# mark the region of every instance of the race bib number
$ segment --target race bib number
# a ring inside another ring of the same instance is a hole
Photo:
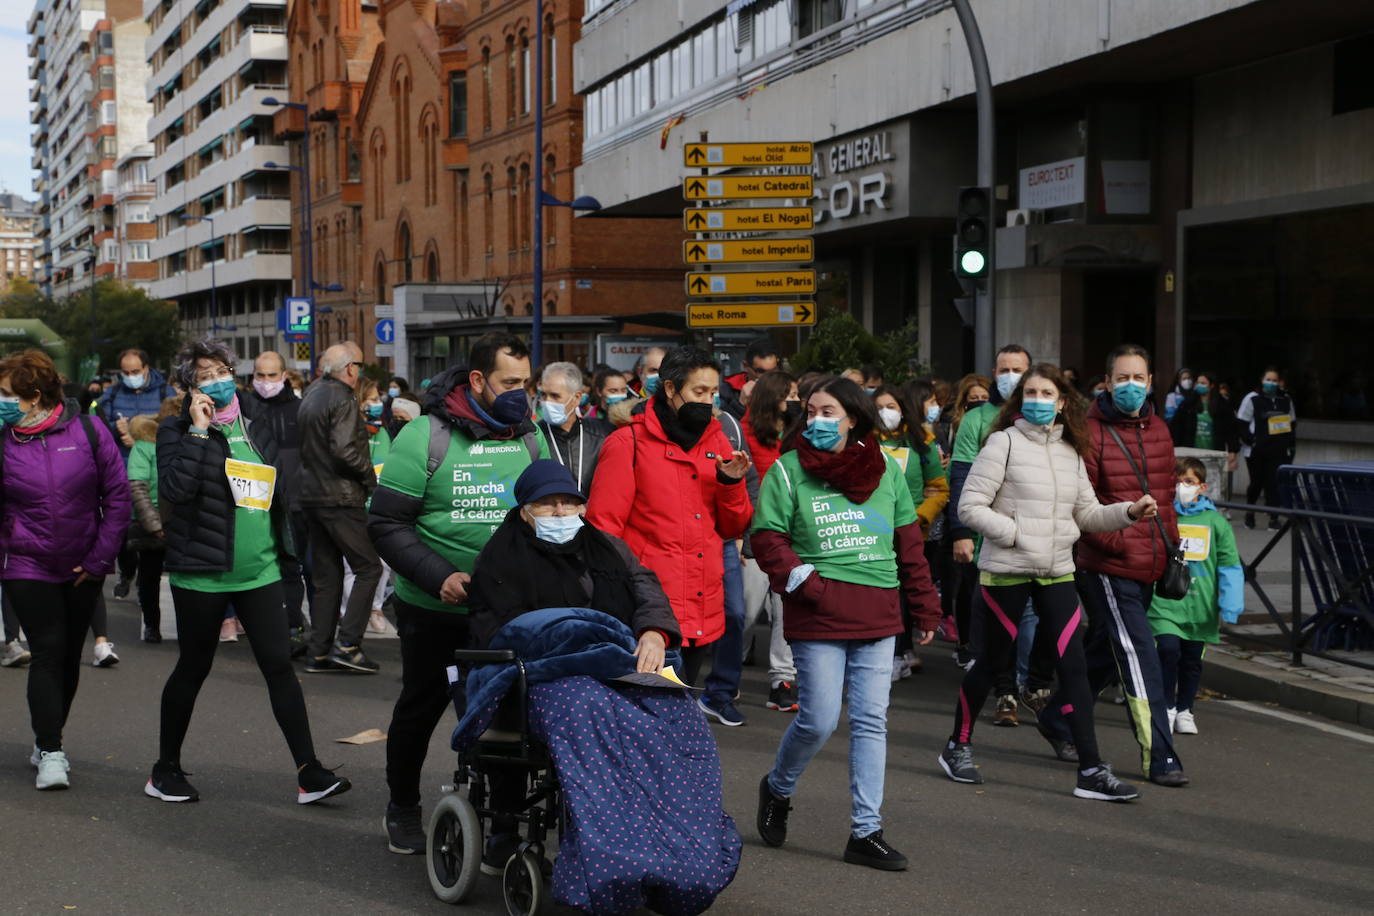
[[[883,451],[889,456],[897,461],[903,472],[906,471],[910,453],[910,449],[903,447],[894,447],[882,446]]]
[[[1197,525],[1179,524],[1178,528],[1181,538],[1180,547],[1183,552],[1185,560],[1189,562],[1205,562],[1210,555],[1211,527],[1206,525]]]
[[[236,506],[256,510],[270,510],[275,488],[277,470],[272,466],[238,460],[230,458],[225,460],[225,472],[233,493]]]
[[[1293,429],[1291,415],[1287,414],[1273,415],[1267,418],[1268,432],[1270,436],[1286,435],[1292,433]]]
[[[384,468],[384,464],[378,463],[380,464],[374,464],[374,473],[377,478],[380,479]]]

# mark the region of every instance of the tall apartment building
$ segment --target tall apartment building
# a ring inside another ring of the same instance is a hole
[[[152,157],[152,145],[144,142],[116,161],[115,222],[115,242],[118,254],[118,272],[127,282],[147,289],[158,276],[158,267],[152,256],[152,246],[157,237],[157,226],[153,213],[153,202],[156,195],[156,185],[150,180],[149,163]]]
[[[145,90],[153,109],[145,134],[153,149],[146,176],[156,189],[150,209],[157,231],[149,252],[157,271],[149,292],[178,304],[183,330],[188,334],[210,333],[228,341],[246,362],[263,349],[280,349],[275,310],[291,292],[291,221],[288,172],[268,166],[289,164],[288,149],[275,140],[272,127],[274,110],[265,99],[287,97],[286,0],[142,0],[147,25],[146,58],[152,73]]]
[[[0,294],[4,293],[13,279],[21,278],[33,281],[35,277],[35,247],[37,243],[36,231],[39,221],[34,203],[16,194],[6,192],[0,194]]]
[[[62,298],[88,286],[92,270],[100,278],[123,278],[120,247],[116,239],[116,162],[144,141],[144,132],[151,109],[142,93],[148,70],[142,48],[147,32],[138,0],[39,0],[29,20],[32,121],[37,128],[32,138],[34,167],[40,174],[34,185],[39,195],[39,282],[47,293]]]

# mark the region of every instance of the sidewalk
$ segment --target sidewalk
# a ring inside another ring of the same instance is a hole
[[[1204,670],[1204,686],[1236,698],[1276,704],[1374,730],[1374,671],[1306,655],[1301,666],[1293,667],[1289,652],[1261,645],[1256,639],[1276,640],[1282,632],[1262,606],[1252,587],[1246,586],[1246,612],[1236,625],[1223,625],[1223,643],[1209,649]],[[1286,534],[1261,565],[1258,580],[1281,615],[1291,615],[1291,543]],[[1245,530],[1241,513],[1232,513],[1238,548],[1244,562],[1252,561],[1275,533],[1263,529],[1266,518],[1259,516],[1257,530]],[[1374,653],[1349,653],[1361,661],[1374,663]],[[1304,582],[1303,606],[1310,611],[1310,599]]]

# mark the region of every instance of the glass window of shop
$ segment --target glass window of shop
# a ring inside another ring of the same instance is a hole
[[[1267,364],[1280,366],[1300,417],[1355,421],[1374,421],[1374,383],[1367,355],[1374,334],[1374,262],[1368,258],[1367,240],[1374,235],[1374,206],[1359,206],[1192,227],[1186,231],[1185,363],[1195,371],[1213,371],[1229,382],[1236,397],[1255,388]]]

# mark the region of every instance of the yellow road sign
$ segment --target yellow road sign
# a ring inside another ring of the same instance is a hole
[[[743,143],[689,143],[684,146],[684,165],[701,168],[739,166],[809,165],[812,161],[813,149],[811,142],[747,142]]]
[[[297,342],[294,344],[295,350],[295,357],[297,361],[309,361],[311,353],[311,344],[308,342]]]
[[[742,208],[689,208],[684,210],[684,228],[691,232],[746,231],[767,231],[811,230],[814,226],[814,213],[810,207],[786,207],[768,208],[746,207]]]
[[[781,271],[687,273],[685,277],[686,290],[690,296],[744,295],[813,293],[816,288],[816,271],[809,270]]]
[[[809,198],[813,191],[813,178],[809,175],[751,175],[747,176],[689,177],[683,179],[684,199],[691,200],[757,199],[762,198]]]
[[[814,245],[811,237],[797,238],[769,239],[730,241],[706,241],[688,240],[683,242],[683,259],[687,264],[710,263],[797,262],[808,263],[814,260]]]
[[[816,321],[816,311],[813,301],[804,300],[791,302],[779,302],[687,303],[687,323],[689,327],[746,327],[814,325]]]

